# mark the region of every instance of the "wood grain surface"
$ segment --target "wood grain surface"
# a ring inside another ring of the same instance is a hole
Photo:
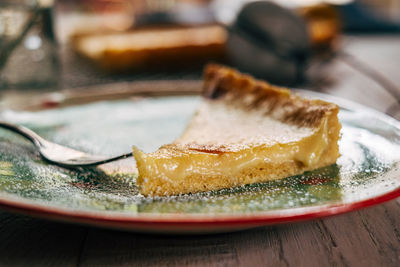
[[[382,205],[321,220],[259,228],[227,234],[178,236],[172,235],[152,235],[101,229],[42,220],[0,211],[0,266],[248,266],[252,267],[263,266],[400,266],[400,198]],[[398,116],[400,111],[394,99],[372,80],[350,67],[340,60],[336,60],[326,67],[326,75],[314,89],[354,100],[385,112],[390,105],[392,115]],[[346,37],[342,42],[344,49],[375,68],[400,89],[400,36]]]

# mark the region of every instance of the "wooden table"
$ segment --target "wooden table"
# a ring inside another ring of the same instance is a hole
[[[400,266],[400,198],[382,205],[347,214],[321,220],[253,229],[234,233],[197,236],[186,236],[154,235],[114,231],[47,221],[4,212],[0,212],[0,266],[180,266],[184,265],[195,266],[370,266]],[[361,75],[356,71],[339,60],[329,67],[325,82],[329,82],[331,86],[321,85],[316,87],[321,91],[355,100],[383,111],[396,102],[373,81]],[[348,37],[342,41],[345,49],[381,72],[400,88],[400,36]]]

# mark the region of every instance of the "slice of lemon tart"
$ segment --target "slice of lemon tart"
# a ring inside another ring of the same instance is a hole
[[[205,69],[203,94],[205,98],[182,135],[172,143],[163,146],[153,153],[145,153],[134,147],[133,153],[136,160],[139,173],[137,184],[142,195],[159,196],[180,194],[221,189],[284,178],[335,163],[339,155],[338,143],[341,126],[337,116],[339,110],[337,105],[319,100],[310,100],[291,94],[289,90],[273,86],[265,82],[256,80],[227,67],[210,65]]]

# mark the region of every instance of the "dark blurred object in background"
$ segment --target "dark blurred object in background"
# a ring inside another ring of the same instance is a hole
[[[238,15],[236,20],[230,29],[229,39],[227,44],[229,57],[233,64],[241,71],[250,73],[257,77],[265,79],[273,83],[286,85],[293,84],[303,79],[303,71],[309,56],[310,43],[306,25],[301,18],[288,9],[283,8],[271,2],[261,1],[257,1],[245,5]]]
[[[336,5],[341,15],[343,31],[347,32],[358,33],[400,33],[400,0],[384,1],[379,1],[356,1],[352,2],[342,5]],[[393,19],[396,14],[398,16],[397,21],[394,19],[391,20],[389,14],[383,14],[383,12],[377,12],[380,2],[381,8],[385,3],[393,5]],[[364,2],[370,3],[369,5],[361,4]],[[397,13],[398,14],[394,13],[397,5]],[[375,2],[375,5],[372,4]]]

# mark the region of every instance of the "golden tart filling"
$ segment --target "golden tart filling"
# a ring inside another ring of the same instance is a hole
[[[289,90],[273,86],[226,67],[210,65],[205,70],[204,79],[203,102],[193,117],[182,136],[172,143],[161,147],[153,153],[145,153],[134,147],[134,153],[139,173],[137,180],[140,192],[144,195],[172,195],[221,189],[284,178],[335,163],[339,156],[338,143],[341,126],[337,117],[339,109],[336,105],[319,100],[309,100],[291,94]]]

